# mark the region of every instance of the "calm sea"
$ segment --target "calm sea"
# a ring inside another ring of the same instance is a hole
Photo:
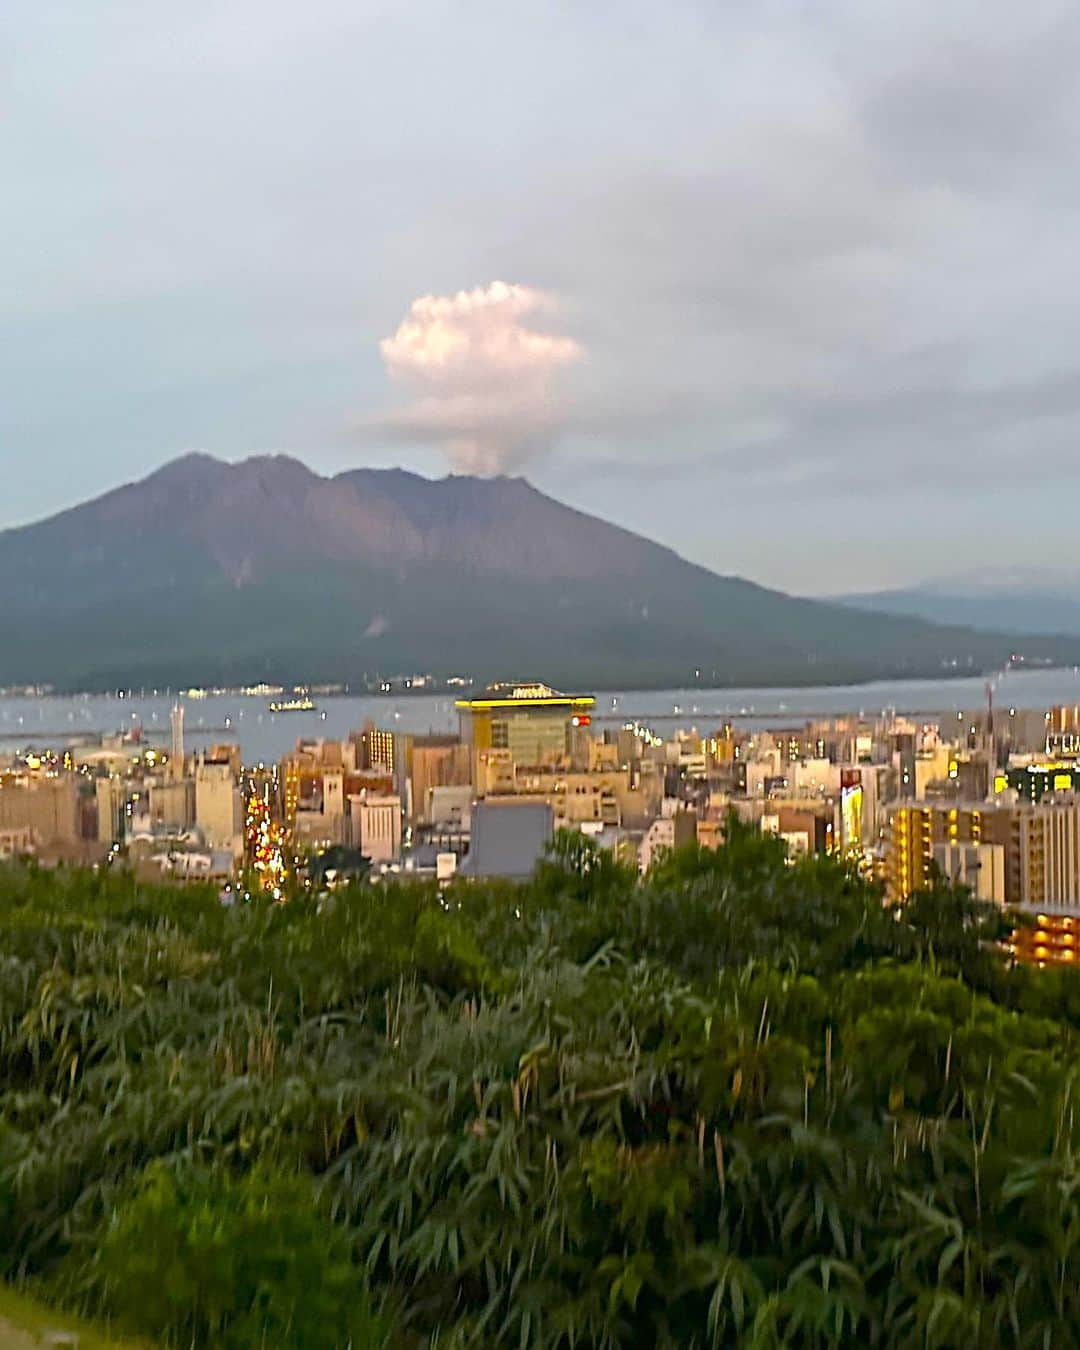
[[[934,713],[981,708],[986,700],[984,677],[938,681],[906,681],[790,689],[680,689],[597,693],[595,723],[616,725],[635,719],[661,730],[678,725],[710,730],[722,719],[735,719],[749,726],[848,712],[876,715],[887,709],[910,713]],[[320,697],[315,712],[271,714],[265,698],[225,694],[195,700],[184,699],[186,741],[190,749],[224,741],[238,741],[246,764],[278,760],[300,738],[342,738],[370,719],[378,725],[404,732],[444,732],[457,730],[458,720],[451,696]],[[0,752],[27,749],[60,748],[90,734],[124,732],[139,724],[151,745],[167,741],[173,696],[132,694],[128,696],[0,697]],[[1044,708],[1053,703],[1080,703],[1080,669],[1006,672],[993,680],[998,707]]]

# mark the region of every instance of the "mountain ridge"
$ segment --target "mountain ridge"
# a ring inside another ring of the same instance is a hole
[[[520,477],[425,479],[401,469],[351,469],[326,478],[291,456],[267,454],[232,463],[193,453],[44,521],[0,532],[0,684],[47,682],[62,688],[106,688],[134,682],[360,679],[404,670],[485,677],[530,669],[554,679],[623,685],[808,683],[973,672],[1008,661],[1015,638],[897,616],[860,613],[836,603],[804,600],[684,560],[673,550],[549,497]],[[1034,638],[1024,647],[1033,660],[1080,660],[1080,640]]]
[[[1012,584],[989,582],[965,588],[956,579],[873,592],[854,593],[838,597],[839,602],[857,609],[924,619],[930,622],[959,624],[980,631],[994,630],[1010,632],[1020,637],[1038,634],[1058,634],[1065,637],[1080,637],[1080,589],[1063,577],[1060,582],[1027,580]]]

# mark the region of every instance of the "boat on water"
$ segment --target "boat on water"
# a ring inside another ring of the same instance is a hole
[[[274,700],[268,703],[268,708],[271,713],[291,713],[316,711],[316,705],[310,697],[305,696],[282,700]]]

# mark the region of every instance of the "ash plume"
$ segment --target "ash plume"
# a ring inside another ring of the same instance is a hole
[[[399,434],[440,444],[457,471],[493,475],[515,469],[549,446],[564,428],[565,416],[559,396],[559,375],[582,358],[584,349],[575,339],[531,326],[557,314],[558,304],[552,295],[530,287],[499,281],[449,296],[426,295],[415,300],[394,334],[379,344],[389,374],[407,388],[412,398],[408,406],[389,420]]]

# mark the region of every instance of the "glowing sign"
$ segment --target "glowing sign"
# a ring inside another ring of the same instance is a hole
[[[861,784],[842,788],[841,793],[841,848],[848,849],[858,847],[862,841],[863,823],[863,789]]]

